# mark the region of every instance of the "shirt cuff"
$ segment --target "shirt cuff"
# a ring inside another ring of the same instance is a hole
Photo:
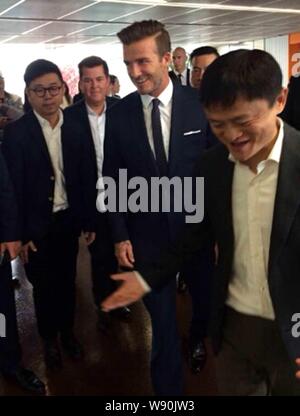
[[[151,288],[143,278],[139,272],[137,271],[133,271],[133,272],[140,283],[144,289],[145,291],[145,293],[149,293],[151,290]]]

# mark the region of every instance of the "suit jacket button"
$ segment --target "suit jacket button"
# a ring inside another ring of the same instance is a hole
[[[53,201],[53,197],[48,197],[48,199],[49,201]]]
[[[54,181],[55,179],[54,175],[53,177],[52,175],[50,178],[51,181]]]

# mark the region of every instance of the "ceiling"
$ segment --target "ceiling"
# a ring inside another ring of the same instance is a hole
[[[214,45],[236,43],[271,37],[300,31],[300,0],[184,0],[179,1],[175,0],[107,0],[101,1],[85,0],[0,0],[0,44],[14,43],[81,44],[110,44],[119,42],[115,34],[122,28],[135,21],[146,19],[156,19],[162,21],[170,32],[173,44],[184,46],[191,43]]]

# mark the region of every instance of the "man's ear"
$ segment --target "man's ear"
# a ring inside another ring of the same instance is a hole
[[[280,92],[280,93],[276,99],[275,105],[277,106],[277,114],[280,114],[283,110],[286,104],[288,93],[288,88],[283,87]]]

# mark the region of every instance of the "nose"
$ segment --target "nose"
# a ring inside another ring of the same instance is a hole
[[[228,142],[231,142],[240,138],[243,136],[243,132],[239,126],[229,125],[225,127],[224,128],[221,134],[224,139]]]
[[[137,63],[133,63],[129,65],[127,69],[128,71],[129,76],[134,79],[139,77],[142,74],[139,65]]]

